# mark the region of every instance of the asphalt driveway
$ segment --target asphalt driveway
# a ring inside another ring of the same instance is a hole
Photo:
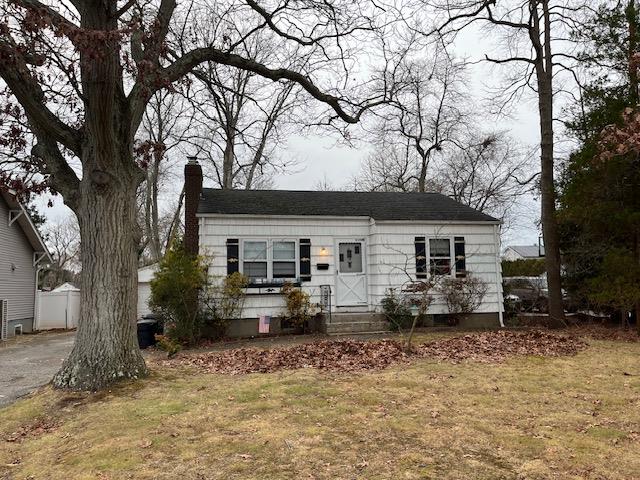
[[[44,333],[36,335],[27,335],[4,342],[0,342],[0,408],[9,404],[40,386],[49,382],[71,350],[75,336],[75,332],[58,332],[56,333]]]

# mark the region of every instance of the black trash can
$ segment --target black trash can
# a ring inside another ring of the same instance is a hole
[[[142,349],[146,349],[147,347],[155,345],[156,341],[155,338],[155,334],[157,331],[157,320],[147,319],[142,319],[137,322],[137,334],[139,346]]]
[[[142,316],[141,320],[148,320],[155,321],[156,323],[156,333],[161,335],[164,334],[164,321],[161,315],[154,313],[150,313]]]

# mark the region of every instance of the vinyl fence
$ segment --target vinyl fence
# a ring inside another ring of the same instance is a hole
[[[66,329],[77,328],[78,321],[80,313],[80,291],[62,291],[60,292],[38,292],[37,299],[37,316],[34,328],[37,330]]]

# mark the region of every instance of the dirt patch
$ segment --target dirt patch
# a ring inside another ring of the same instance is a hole
[[[28,437],[37,437],[53,431],[59,427],[60,422],[50,418],[40,417],[30,423],[20,427],[15,431],[6,436],[4,440],[11,443],[19,443]]]
[[[406,362],[416,358],[431,358],[455,362],[466,360],[494,363],[500,362],[513,355],[531,355],[550,356],[573,355],[588,345],[578,338],[538,331],[517,332],[509,331],[498,331],[464,335],[459,337],[438,340],[415,346],[410,354],[405,353],[401,342],[393,340],[370,341],[342,340],[325,340],[284,348],[261,349],[255,348],[246,348],[192,355],[184,354],[161,363],[170,366],[184,365],[193,366],[210,373],[236,374],[262,373],[301,368],[313,368],[330,371],[353,372],[384,369],[391,365]]]

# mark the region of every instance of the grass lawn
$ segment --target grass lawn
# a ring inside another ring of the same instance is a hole
[[[551,478],[640,479],[640,343],[589,340],[590,347],[576,356],[555,358],[515,357],[502,364],[464,362],[458,364],[421,360],[380,371],[357,374],[326,373],[308,369],[236,376],[215,375],[151,365],[151,377],[105,394],[89,395],[58,392],[47,389],[0,411],[0,478],[17,479],[275,479],[546,479]]]

